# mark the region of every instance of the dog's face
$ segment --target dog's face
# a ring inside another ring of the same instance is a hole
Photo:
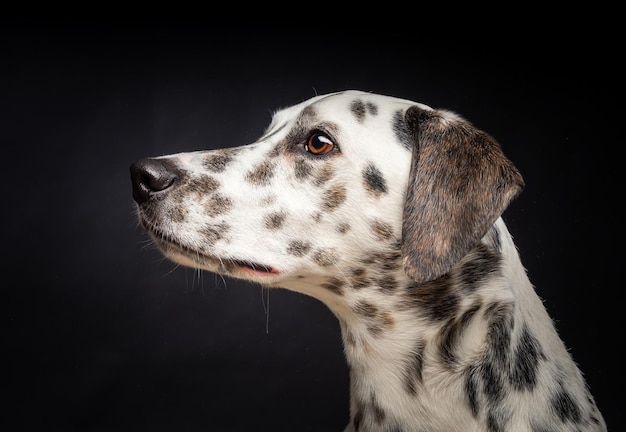
[[[139,220],[166,256],[177,263],[272,286],[287,286],[311,279],[317,285],[357,274],[363,267],[378,262],[388,266],[385,271],[406,271],[414,280],[427,280],[441,275],[475,244],[521,187],[521,178],[493,141],[453,114],[435,110],[410,101],[362,92],[348,91],[313,98],[300,104],[276,112],[265,134],[256,142],[241,147],[179,154],[140,161],[131,167]]]

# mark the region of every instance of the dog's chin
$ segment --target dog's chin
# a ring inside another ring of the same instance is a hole
[[[183,249],[176,245],[170,243],[164,244],[160,240],[159,248],[167,258],[174,262],[183,266],[198,269],[205,270],[227,276],[251,281],[266,285],[273,285],[280,279],[282,275],[276,268],[263,264],[247,260],[241,260],[229,258],[221,258],[197,252],[190,251],[187,247]]]
[[[222,275],[251,281],[266,285],[273,285],[283,278],[283,274],[274,267],[246,259],[239,259],[230,257],[226,258],[201,252],[180,242],[172,236],[167,235],[155,224],[150,223],[143,219],[139,220],[150,234],[159,250],[170,260],[183,266],[198,269],[205,270]]]

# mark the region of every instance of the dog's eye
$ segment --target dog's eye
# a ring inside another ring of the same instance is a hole
[[[332,140],[325,135],[321,133],[315,133],[310,136],[305,145],[305,150],[310,153],[314,155],[321,155],[326,154],[333,150],[334,144]]]

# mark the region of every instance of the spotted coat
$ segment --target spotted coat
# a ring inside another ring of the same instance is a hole
[[[522,177],[494,139],[453,113],[400,99],[352,90],[317,97],[276,112],[267,130],[256,142],[242,147],[178,154],[138,161],[131,168],[139,220],[165,255],[177,263],[273,287],[283,287],[318,298],[336,315],[342,331],[351,384],[350,421],[345,431],[473,432],[536,432],[603,431],[607,429],[581,374],[560,338],[527,276],[501,214],[523,187]]]

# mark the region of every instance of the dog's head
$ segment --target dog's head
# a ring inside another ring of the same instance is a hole
[[[495,140],[455,114],[401,99],[355,91],[348,91],[316,97],[275,113],[268,129],[257,142],[241,147],[178,154],[138,161],[130,167],[139,220],[166,256],[178,263],[269,285],[289,287],[290,282],[312,279],[333,289],[333,280],[357,275],[371,266],[405,273],[416,282],[434,279],[444,274],[476,245],[523,186],[522,178]]]

